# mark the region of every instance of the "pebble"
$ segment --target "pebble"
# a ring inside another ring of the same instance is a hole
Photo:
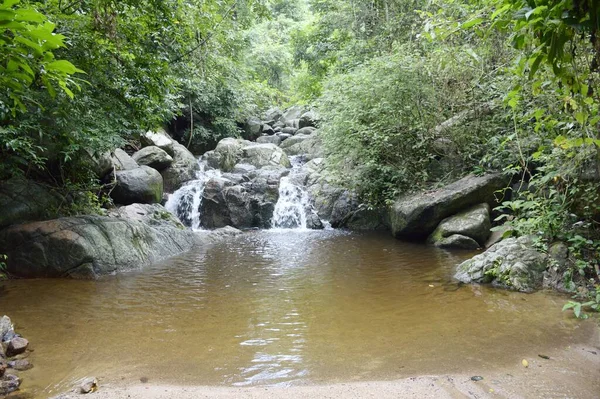
[[[92,377],[88,378],[86,378],[81,384],[79,388],[80,393],[85,394],[96,391],[98,387],[98,382],[96,378]]]
[[[472,376],[471,379],[473,381],[480,381],[484,379],[482,376]]]

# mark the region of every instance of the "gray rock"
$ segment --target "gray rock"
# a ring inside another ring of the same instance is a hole
[[[246,122],[244,128],[247,137],[251,139],[255,139],[260,136],[261,132],[262,132],[263,126],[262,122],[257,118],[249,118]]]
[[[8,341],[14,337],[14,328],[10,318],[8,316],[4,315],[0,320],[0,343]],[[4,337],[9,337],[7,338]]]
[[[456,238],[452,240],[446,240],[451,236],[456,235],[469,237],[479,245],[473,249],[485,246],[486,241],[490,235],[491,224],[490,219],[490,206],[486,203],[482,203],[470,208],[455,215],[442,220],[434,232],[429,236],[428,241],[431,244],[448,248],[450,243],[454,242],[462,248],[465,248],[465,239],[457,240]],[[470,243],[468,249],[472,249]]]
[[[0,396],[7,395],[14,391],[18,390],[21,383],[21,379],[17,376],[13,374],[8,374],[0,378]]]
[[[278,133],[277,136],[280,137],[281,141],[283,141],[291,137],[293,137],[293,135],[291,134],[282,133]]]
[[[316,125],[318,118],[316,112],[312,111],[308,111],[301,115],[299,119],[299,126],[301,129],[305,127],[316,127]]]
[[[116,170],[129,170],[134,169],[139,167],[136,161],[124,151],[118,148],[113,152],[112,158],[112,162]]]
[[[295,155],[302,155],[305,159],[310,160],[316,158],[321,158],[324,156],[322,148],[322,140],[319,131],[315,131],[311,136],[303,135],[296,135],[282,142],[281,146],[288,156]]]
[[[310,135],[314,133],[317,129],[313,127],[303,127],[296,131],[295,135]]]
[[[83,394],[87,394],[93,392],[95,392],[98,388],[98,383],[97,379],[93,377],[90,377],[83,380],[79,387],[79,393]]]
[[[231,173],[240,174],[248,174],[257,169],[254,165],[246,164],[236,164],[233,169]]]
[[[284,149],[286,149],[305,140],[309,138],[311,136],[301,134],[300,135],[296,135],[287,139],[281,146]]]
[[[533,240],[529,237],[521,237],[519,238],[508,238],[494,245],[484,252],[460,264],[454,277],[465,283],[490,283],[524,292],[530,292],[542,286],[544,272],[548,263],[548,257],[533,248]]]
[[[125,205],[136,203],[160,203],[163,196],[163,179],[160,173],[154,169],[147,166],[140,166],[139,168],[130,170],[117,171],[115,176],[117,184],[111,192],[111,196],[115,203]]]
[[[16,360],[10,361],[8,363],[8,367],[18,371],[25,371],[30,369],[33,368],[33,364],[31,364],[28,360],[24,359],[20,359]]]
[[[263,126],[262,133],[267,135],[271,135],[275,134],[275,133],[274,129],[270,126],[266,124],[264,125]]]
[[[286,134],[295,135],[298,130],[297,128],[291,127],[286,127],[282,128],[281,132]]]
[[[285,127],[285,123],[280,121],[277,121],[277,122],[273,124],[273,128],[276,129],[283,129]]]
[[[279,108],[275,107],[273,107],[266,111],[264,115],[264,120],[271,120],[278,121],[282,117],[283,113]]]
[[[26,351],[29,344],[28,340],[24,338],[20,337],[13,337],[8,343],[6,350],[6,354],[9,358],[20,354]]]
[[[65,201],[58,193],[35,182],[22,178],[15,177],[0,183],[0,227],[36,220],[43,220],[53,216],[53,212]]]
[[[271,165],[272,166],[292,167],[287,156],[283,151],[283,150],[274,144],[253,144],[242,148],[242,156],[243,162],[255,166],[259,168]]]
[[[198,161],[190,151],[188,151],[186,147],[176,142],[173,142],[173,149],[174,153],[172,156],[173,160],[172,164],[160,172],[163,178],[164,190],[168,192],[172,192],[179,188],[183,183],[196,179],[196,174],[199,169]]]
[[[280,127],[276,127],[274,128],[273,129],[274,133],[276,134],[282,132],[282,128]]]
[[[295,105],[286,110],[282,115],[280,119],[287,125],[288,122],[294,120],[298,121],[303,114],[307,111],[305,107],[300,105]]]
[[[89,150],[85,150],[82,161],[86,165],[92,169],[97,178],[102,179],[111,172],[112,172],[114,165],[113,166],[112,156],[110,152],[99,153],[99,154]]]
[[[146,223],[141,221],[99,216],[79,216],[13,226],[0,231],[0,253],[8,254],[7,271],[13,275],[26,278],[49,277],[95,278],[101,275],[138,270],[155,262],[191,249],[196,242],[196,236],[192,231],[181,228],[179,224],[170,223],[167,219],[155,224]]]
[[[502,174],[491,174],[484,176],[468,176],[434,192],[419,193],[402,196],[388,209],[391,232],[395,237],[413,239],[424,238],[431,234],[439,223],[444,219],[476,204],[483,203],[494,204],[496,201],[495,192],[505,187],[508,183],[508,178]]]
[[[140,141],[144,147],[150,146],[154,146],[158,147],[166,152],[171,156],[175,156],[174,142],[163,129],[160,129],[156,131],[149,131],[145,133],[140,136]]]
[[[128,220],[135,220],[143,222],[150,225],[165,225],[173,227],[182,228],[184,227],[176,217],[159,204],[145,204],[135,203],[130,205],[117,207],[109,210],[107,215],[110,217]]]
[[[464,235],[458,234],[453,234],[448,236],[442,237],[439,240],[435,241],[434,245],[441,248],[474,250],[480,248],[480,244],[472,238]]]
[[[285,121],[286,127],[290,127],[295,129],[298,130],[299,128],[299,119],[290,119],[292,120],[287,120]]]
[[[282,141],[280,137],[276,135],[271,135],[273,136],[262,136],[257,139],[256,142],[262,144],[273,144],[278,146],[281,144],[281,140]]]
[[[157,170],[157,171],[161,171],[170,166],[173,162],[173,158],[163,150],[158,147],[154,146],[145,147],[133,154],[132,158],[140,165],[145,165]]]

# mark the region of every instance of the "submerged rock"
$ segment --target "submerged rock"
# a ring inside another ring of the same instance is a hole
[[[456,247],[466,249],[476,249],[484,246],[491,232],[490,209],[489,205],[484,203],[477,205],[455,215],[442,220],[436,229],[428,238],[428,242],[436,246],[448,248]]]
[[[494,245],[484,252],[460,264],[454,277],[458,280],[465,283],[489,283],[525,292],[529,292],[541,287],[545,270],[548,263],[548,257],[533,248],[533,240],[529,237],[522,237],[518,238],[508,238]]]
[[[99,216],[79,216],[13,226],[0,232],[0,253],[8,254],[7,270],[11,275],[30,278],[43,277],[95,278],[102,275],[137,270],[163,259],[191,249],[197,241],[194,233],[166,220],[154,225],[142,221]]]
[[[29,344],[28,340],[24,338],[20,337],[13,337],[8,343],[6,351],[6,355],[9,357],[15,356],[25,352]]]
[[[468,176],[438,190],[431,192],[413,194],[404,196],[395,201],[388,211],[391,230],[393,235],[398,238],[419,239],[425,238],[434,231],[436,227],[442,220],[476,204],[484,203],[491,204],[496,203],[495,192],[507,186],[508,178],[502,174],[492,174],[484,176]]]
[[[21,379],[17,376],[13,374],[5,374],[0,380],[0,395],[7,395],[14,391],[18,390],[21,383]]]
[[[18,360],[9,361],[8,363],[8,367],[18,371],[25,371],[30,369],[34,367],[33,366],[28,360],[24,359],[16,359]]]

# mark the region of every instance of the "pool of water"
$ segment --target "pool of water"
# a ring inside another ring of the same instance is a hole
[[[0,314],[8,314],[17,325],[17,331],[31,341],[33,369],[23,373],[22,390],[44,398],[69,389],[85,376],[95,376],[104,381],[139,383],[141,377],[155,383],[240,386],[393,379],[412,375],[477,371],[516,363],[525,357],[587,340],[594,332],[594,323],[580,323],[561,310],[565,297],[550,293],[523,294],[478,286],[459,285],[451,279],[455,266],[473,253],[446,251],[396,240],[386,235],[349,233],[341,231],[283,231],[253,231],[200,248],[137,273],[104,278],[98,281],[52,280],[24,280],[0,283]]]

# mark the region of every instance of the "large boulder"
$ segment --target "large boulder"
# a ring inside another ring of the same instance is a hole
[[[168,135],[164,129],[160,129],[156,131],[149,131],[145,133],[140,136],[140,140],[143,147],[151,146],[155,146],[161,149],[171,156],[175,156],[174,141]]]
[[[0,232],[0,253],[8,254],[7,271],[10,275],[27,278],[50,277],[95,278],[102,275],[137,270],[163,259],[191,249],[196,242],[196,236],[192,231],[184,229],[180,224],[176,224],[157,214],[155,224],[150,224],[144,221],[100,216],[91,216],[71,217],[18,225],[10,227]]]
[[[111,196],[115,203],[125,205],[136,203],[157,203],[161,202],[163,195],[163,179],[160,173],[151,167],[145,166],[130,170],[118,171],[115,174],[117,184],[111,192]]]
[[[509,180],[504,174],[491,174],[483,176],[476,176],[470,175],[438,190],[429,192],[406,195],[396,200],[389,210],[389,220],[392,233],[396,238],[417,239],[425,238],[434,231],[436,227],[442,220],[476,204],[485,203],[492,205],[497,202],[495,195],[496,191],[500,190],[508,184]]]
[[[271,135],[273,136],[262,136],[257,139],[256,142],[260,144],[273,144],[277,146],[279,146],[280,145],[282,141],[281,137],[280,137],[276,135]]]
[[[242,162],[248,164],[261,168],[266,166],[287,167],[291,167],[290,162],[285,152],[275,144],[268,143],[266,144],[254,144],[242,148]]]
[[[140,165],[145,165],[157,170],[157,171],[161,171],[170,166],[173,162],[173,158],[166,152],[160,148],[155,146],[147,146],[133,154],[132,158]]]
[[[288,126],[292,126],[298,128],[299,120],[303,114],[307,111],[305,107],[300,105],[295,105],[286,110],[283,114],[280,119],[283,122]]]
[[[281,143],[281,147],[288,156],[301,155],[307,160],[311,160],[317,158],[323,158],[324,156],[322,140],[320,133],[317,129],[310,135],[296,135],[287,139]]]
[[[536,250],[533,246],[533,240],[529,237],[522,237],[518,238],[508,238],[494,245],[484,252],[460,264],[454,277],[458,280],[465,283],[491,283],[498,286],[509,288],[524,292],[529,292],[541,287],[548,262],[548,256]]]
[[[301,115],[299,119],[299,126],[301,129],[305,127],[316,127],[317,122],[319,118],[316,112],[314,111],[308,111]]]
[[[244,129],[246,134],[246,137],[252,140],[253,140],[260,136],[261,133],[263,128],[263,125],[260,119],[256,118],[249,118],[244,125]]]
[[[173,192],[181,186],[185,182],[196,179],[198,170],[199,172],[199,165],[197,160],[191,152],[184,146],[176,142],[173,142],[173,163],[165,169],[160,172],[163,178],[164,190],[168,192]]]
[[[450,248],[454,246],[466,249],[476,249],[484,246],[491,233],[490,206],[486,203],[477,205],[455,215],[443,220],[429,237],[428,242],[436,246]],[[459,237],[466,237],[468,240]]]
[[[10,225],[36,220],[43,220],[53,216],[53,213],[64,203],[64,199],[56,192],[32,181],[22,178],[14,178],[0,183],[0,228]]]
[[[112,163],[116,170],[129,170],[134,169],[139,167],[136,161],[123,150],[119,148],[114,150],[112,157]]]
[[[221,170],[225,172],[230,172],[236,164],[241,162],[243,151],[246,146],[253,145],[253,143],[247,140],[232,138],[223,138],[217,145],[215,149],[204,154],[203,157],[207,162],[210,167]]]

